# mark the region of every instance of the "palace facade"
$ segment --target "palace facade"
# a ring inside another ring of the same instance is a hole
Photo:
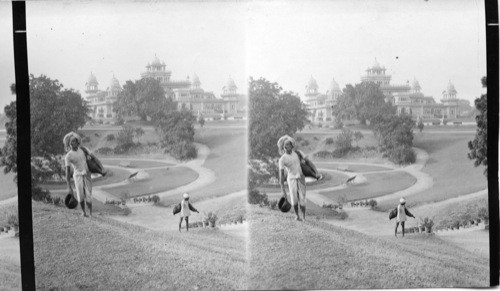
[[[170,97],[177,102],[178,110],[186,109],[192,111],[195,115],[210,119],[228,118],[241,119],[246,118],[246,112],[247,108],[246,95],[238,93],[238,89],[233,80],[229,77],[228,81],[222,88],[222,93],[218,99],[213,92],[204,91],[199,78],[195,73],[191,81],[189,77],[185,80],[171,80],[172,71],[166,69],[165,63],[159,60],[155,55],[154,60],[146,65],[146,71],[141,73],[141,78],[153,78],[159,81],[162,88],[164,89],[166,97]],[[98,90],[98,83],[96,77],[91,73],[86,85],[86,98],[92,111],[91,118],[104,120],[109,119],[113,119],[117,116],[113,111],[113,104],[117,99],[117,95],[122,89],[117,79],[113,76],[109,87],[104,91]]]
[[[91,111],[90,115],[93,119],[108,120],[112,120],[116,117],[116,113],[113,110],[113,104],[117,99],[117,95],[122,89],[118,81],[114,75],[110,81],[109,86],[105,91],[99,90],[99,84],[96,77],[91,73],[86,84],[86,89],[85,93],[88,95],[85,98]]]
[[[386,74],[386,68],[382,66],[375,60],[374,64],[366,69],[366,74],[361,77],[361,82],[372,82],[378,85],[385,97],[385,102],[391,102],[397,109],[397,114],[409,114],[416,119],[433,119],[437,118],[442,119],[454,119],[471,113],[473,109],[470,105],[470,101],[456,98],[458,93],[451,81],[448,84],[447,88],[442,93],[441,103],[437,103],[432,96],[426,96],[421,92],[421,88],[418,81],[414,80],[411,87],[408,80],[405,84],[391,84],[391,75]],[[307,86],[304,99],[312,122],[329,122],[334,120],[334,116],[332,116],[332,106],[336,103],[337,99],[342,93],[337,83],[333,79],[330,85],[330,89],[324,95],[318,91],[319,87],[315,79],[311,77]]]

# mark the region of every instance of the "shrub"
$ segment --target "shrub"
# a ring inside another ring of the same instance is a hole
[[[113,149],[109,147],[101,147],[103,148],[99,148],[96,150],[95,151],[96,154],[103,154],[105,155],[114,153],[114,149]]]
[[[296,142],[299,142],[303,140],[303,137],[302,136],[298,136],[296,137],[295,138]]]
[[[90,137],[86,136],[82,138],[82,143],[90,143],[91,140]]]
[[[398,164],[411,164],[415,162],[416,160],[416,155],[413,149],[407,146],[399,146],[388,150],[386,154],[391,162]]]
[[[342,211],[340,212],[339,213],[339,219],[344,220],[348,218],[348,214],[346,212]]]
[[[377,201],[373,199],[369,200],[367,204],[373,209],[374,208],[377,206]]]
[[[278,201],[279,200],[276,200],[272,199],[274,200],[269,200],[269,207],[272,211],[273,210],[277,209]]]
[[[139,144],[130,143],[128,144],[121,144],[117,146],[113,149],[114,154],[124,154],[134,149],[140,148],[142,146]]]
[[[422,225],[429,231],[427,232],[432,232],[432,228],[434,225],[434,221],[430,218],[429,217],[425,217],[422,221],[421,219]],[[459,224],[458,220],[457,223]]]
[[[254,189],[252,190],[250,190],[248,194],[248,203],[251,204],[259,204],[263,203],[266,205],[270,202],[266,193],[262,193],[258,190]]]
[[[8,214],[7,218],[7,222],[9,225],[16,226],[16,227],[19,226],[18,215],[15,213],[12,213]]]
[[[160,199],[158,195],[153,195],[152,198],[153,203],[156,204],[160,201]]]
[[[486,207],[483,207],[478,210],[478,217],[483,220],[487,220],[489,219],[489,215],[488,210]]]
[[[304,140],[301,142],[301,146],[306,146],[310,145],[310,144],[309,140]]]
[[[327,138],[326,140],[326,144],[329,145],[333,144],[334,142],[333,138],[329,137],[331,138]]]
[[[332,153],[328,151],[319,151],[314,154],[315,157],[324,158],[330,158],[332,157]]]
[[[184,160],[193,159],[197,157],[197,152],[196,148],[192,142],[186,141],[180,141],[174,144],[168,145],[167,146],[165,150],[165,151],[174,157],[180,160]]]
[[[124,124],[126,125],[122,125],[122,129],[118,132],[117,140],[119,145],[124,145],[133,144],[133,140],[135,129],[130,125]]]
[[[318,140],[320,139],[318,137],[314,136],[313,139],[317,141]]]
[[[57,197],[53,198],[53,203],[54,205],[58,205],[62,204],[62,198],[60,197]]]
[[[39,187],[35,187],[32,187],[32,199],[36,201],[46,201],[49,196],[50,199],[50,192]]]
[[[113,134],[109,134],[106,136],[106,140],[108,141],[112,141],[115,140],[115,135]]]
[[[210,224],[210,226],[214,227],[218,218],[216,214],[212,212],[208,212],[208,213],[205,218],[204,220]]]
[[[352,143],[354,135],[352,131],[348,129],[342,129],[341,133],[336,137],[335,144],[338,149],[346,149],[348,150],[352,148]]]
[[[336,158],[341,158],[348,154],[350,150],[349,148],[336,148],[335,150],[331,152],[331,157]]]

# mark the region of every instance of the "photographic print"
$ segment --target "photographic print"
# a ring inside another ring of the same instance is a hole
[[[478,287],[490,286],[489,226],[486,139],[486,50],[485,9],[483,1],[454,0],[370,1],[211,1],[34,1],[25,3],[31,123],[31,188],[36,289],[143,290],[201,290],[354,289]],[[6,68],[0,81],[2,120],[0,131],[2,179],[10,186],[0,192],[0,244],[11,248],[0,252],[2,287],[20,289],[19,248],[17,213],[16,160],[15,104],[16,92],[11,46],[3,47],[2,62]],[[2,34],[11,38],[11,3],[3,3]]]
[[[300,1],[252,2],[248,27],[249,83],[249,201],[266,207],[250,206],[249,214],[250,227],[248,289],[328,289],[476,287],[489,285],[489,256],[488,201],[485,147],[486,73],[484,7],[481,1]]]

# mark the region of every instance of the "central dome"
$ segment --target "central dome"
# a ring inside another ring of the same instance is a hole
[[[309,90],[317,90],[318,88],[318,86],[316,81],[311,75],[311,77],[308,83],[307,88]]]
[[[114,75],[113,76],[110,82],[110,90],[121,90],[121,87],[118,80],[116,79]]]
[[[331,92],[336,91],[341,91],[339,86],[337,82],[336,82],[334,78],[332,78],[332,80],[330,84],[330,90]]]
[[[94,73],[91,73],[88,79],[87,84],[88,85],[98,85],[98,83],[96,77],[92,74]]]
[[[456,94],[457,92],[454,86],[451,82],[450,80],[447,87],[447,93],[450,94]]]

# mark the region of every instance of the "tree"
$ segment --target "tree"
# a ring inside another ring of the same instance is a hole
[[[415,123],[409,115],[403,115],[380,115],[375,118],[372,123],[372,129],[379,143],[380,148],[391,161],[400,164],[406,164],[415,162],[416,158],[416,155],[412,148],[413,144],[413,128],[415,127]]]
[[[278,157],[277,142],[280,137],[286,134],[292,136],[299,130],[303,129],[307,121],[307,111],[304,105],[296,94],[289,92],[282,92],[282,88],[276,83],[272,83],[263,78],[256,80],[250,77],[249,88],[249,143],[250,159],[259,159],[268,163],[270,159]]]
[[[378,85],[372,82],[363,82],[354,86],[349,84],[344,88],[343,93],[338,99],[336,104],[332,108],[332,114],[341,119],[358,119],[361,124],[366,124],[366,120],[371,120],[380,115],[395,114],[395,108],[389,103],[385,103],[385,97]]]
[[[121,127],[123,128],[118,132],[117,137],[117,139],[118,145],[122,146],[126,146],[132,144],[133,144],[133,139],[135,131],[135,130],[131,125],[125,124]]]
[[[205,125],[205,120],[203,116],[201,114],[199,118],[198,117],[198,122],[203,129],[204,123]]]
[[[51,174],[61,174],[62,170],[59,162],[57,156],[64,153],[64,149],[62,141],[65,134],[71,131],[75,131],[86,123],[90,118],[88,117],[89,109],[79,93],[71,89],[63,89],[63,85],[56,80],[52,80],[44,75],[37,77],[30,75],[29,85],[30,89],[31,141],[32,173],[32,177],[35,183]],[[6,106],[4,110],[8,120],[6,123],[7,139],[2,150],[3,155],[0,161],[0,166],[4,166],[4,173],[10,172],[17,173],[17,144],[16,111],[16,103],[12,102],[10,105]],[[51,170],[43,174],[36,172],[41,171],[40,162],[35,162],[36,158],[45,160],[43,171]],[[15,85],[11,85],[11,91],[15,94]]]
[[[413,147],[413,130],[415,123],[409,115],[391,115],[383,116],[382,115],[374,119],[374,124],[372,128],[383,152],[399,146],[404,146]]]
[[[167,111],[157,114],[154,119],[155,123],[155,130],[159,133],[161,142],[168,152],[178,159],[186,159],[195,158],[197,154],[196,149],[193,144],[195,131],[194,128],[194,124],[196,121],[196,117],[189,111],[183,110],[181,111]]]
[[[165,93],[158,80],[151,78],[144,78],[146,79],[141,79],[134,82],[128,81],[124,84],[123,89],[118,95],[113,107],[113,109],[119,117],[138,115],[145,122],[149,116],[152,120],[155,115],[169,107],[175,106],[175,102],[172,101],[171,98],[166,98]],[[167,110],[176,109],[175,108],[168,108]]]
[[[263,78],[256,80],[250,77],[249,84],[249,166],[249,188],[252,189],[273,177],[277,177],[278,169],[275,160],[279,155],[277,147],[277,142],[280,137],[286,134],[292,136],[299,130],[303,129],[307,121],[308,113],[304,105],[296,94],[289,92],[283,92],[281,87],[276,83],[272,83]]]
[[[421,133],[424,127],[424,124],[422,119],[420,116],[417,121],[417,128],[418,128]]]
[[[474,140],[468,142],[468,147],[470,151],[468,154],[468,158],[474,161],[474,165],[477,167],[481,165],[485,166],[483,174],[487,176],[488,163],[487,158],[487,94],[483,94],[475,100],[475,106],[479,113],[476,117],[477,126],[476,135]],[[483,88],[486,88],[487,84],[487,80],[485,76],[481,80]]]
[[[137,139],[138,144],[140,141],[140,137],[145,134],[145,132],[143,128],[141,127],[136,127],[134,133],[134,135]]]

